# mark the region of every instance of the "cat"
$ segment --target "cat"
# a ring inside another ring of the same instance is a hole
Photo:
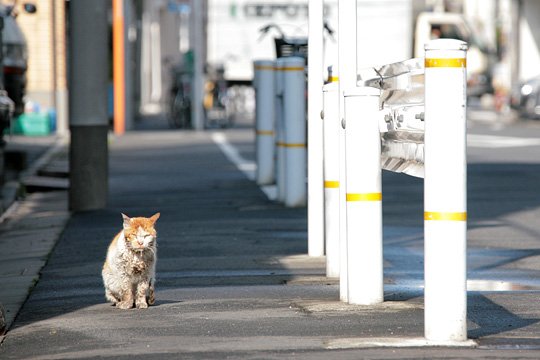
[[[155,270],[157,258],[157,234],[155,228],[155,223],[160,216],[159,212],[150,217],[135,217],[131,218],[123,213],[123,229],[113,239],[108,248],[106,259],[102,271],[106,299],[114,304],[118,309],[131,309],[135,303],[136,308],[142,309],[154,304],[155,300]]]

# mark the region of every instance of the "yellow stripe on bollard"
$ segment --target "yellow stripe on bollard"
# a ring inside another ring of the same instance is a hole
[[[274,66],[268,65],[264,66],[266,65],[255,65],[254,68],[256,70],[272,70],[272,72],[275,68]]]
[[[274,135],[274,131],[270,130],[257,130],[256,133],[256,135],[270,135],[270,136]]]
[[[303,67],[282,67],[280,68],[279,69],[279,70],[284,71],[303,71],[306,69]]]
[[[425,61],[425,68],[433,68],[437,67],[442,68],[465,68],[466,66],[466,58],[426,58]]]
[[[428,220],[428,221],[432,220],[437,221],[466,221],[467,219],[467,212],[431,212],[427,211],[425,212],[424,213],[424,220]]]
[[[340,182],[338,181],[324,181],[324,187],[327,188],[339,188],[340,186]]]
[[[359,201],[381,201],[382,199],[382,193],[378,192],[379,193],[347,193],[346,196],[346,201],[350,202]]]
[[[331,82],[337,82],[339,81],[339,77],[337,76],[332,76],[328,78],[328,81]]]
[[[298,148],[305,147],[306,145],[302,143],[289,143],[277,142],[276,145],[281,147]]]

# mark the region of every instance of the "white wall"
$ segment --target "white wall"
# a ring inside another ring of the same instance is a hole
[[[520,80],[526,80],[537,75],[540,75],[540,1],[534,0],[523,0],[522,18],[520,24],[521,39],[520,48],[520,65],[520,72],[519,76]]]
[[[140,100],[141,112],[146,113],[156,113],[162,110],[162,107],[167,100],[169,95],[169,89],[171,85],[171,66],[180,60],[180,41],[179,37],[180,21],[180,14],[179,14],[168,9],[166,0],[145,0],[143,4],[142,33],[141,36],[142,45],[141,56],[141,98]]]
[[[253,75],[252,66],[253,60],[262,59],[275,59],[275,51],[274,39],[279,33],[272,29],[264,38],[260,39],[259,29],[264,26],[273,23],[281,27],[286,36],[297,37],[307,37],[308,29],[308,0],[208,0],[208,63],[213,64],[225,64],[226,78],[237,80],[251,80]],[[325,4],[330,26],[337,31],[337,0],[326,0]],[[337,42],[327,41],[327,64],[333,62],[333,56],[337,60]]]
[[[357,28],[358,50],[357,64],[358,68],[363,68],[397,62],[409,59],[413,56],[412,46],[413,44],[412,19],[413,13],[412,2],[407,0],[357,0]]]

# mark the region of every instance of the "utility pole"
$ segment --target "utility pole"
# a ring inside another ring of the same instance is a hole
[[[107,102],[108,60],[108,0],[87,1],[83,0],[70,0],[69,21],[70,26],[69,39],[70,52],[69,61],[69,114],[71,138],[70,147],[70,175],[69,208],[73,211],[80,211],[100,209],[106,206],[108,194],[108,150],[107,141],[108,127]]]

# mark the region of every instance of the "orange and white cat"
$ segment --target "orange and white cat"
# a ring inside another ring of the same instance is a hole
[[[131,309],[135,303],[136,308],[145,308],[155,303],[155,270],[157,258],[157,233],[155,229],[155,224],[161,213],[157,213],[150,217],[135,217],[131,218],[123,214],[123,230],[115,236],[108,248],[107,255],[102,271],[106,299],[121,309]]]

